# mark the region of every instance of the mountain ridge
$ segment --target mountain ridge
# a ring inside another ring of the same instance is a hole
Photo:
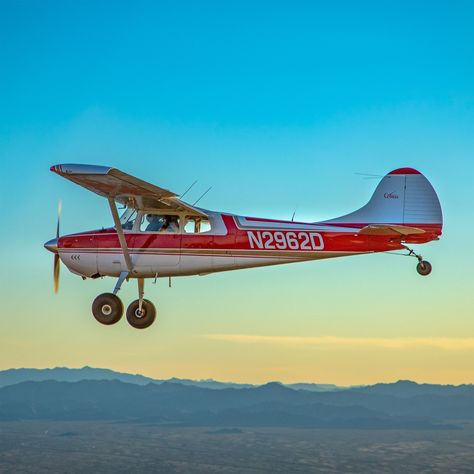
[[[117,380],[85,380],[76,382],[48,381],[26,381],[0,388],[0,421],[40,420],[59,421],[116,421],[140,423],[154,423],[177,426],[260,427],[391,429],[456,429],[460,427],[453,420],[474,420],[474,395],[461,397],[456,395],[422,397],[414,403],[414,398],[399,398],[392,396],[354,392],[318,392],[292,389],[273,382],[259,387],[214,389],[168,382],[161,384],[150,383],[146,385],[128,383]],[[345,393],[344,400],[339,396]]]
[[[276,383],[293,389],[323,392],[355,390],[366,391],[377,391],[381,393],[385,390],[389,392],[395,387],[402,393],[410,394],[421,388],[425,391],[430,390],[434,392],[438,390],[473,390],[474,384],[462,384],[458,385],[448,384],[433,384],[416,382],[402,379],[394,382],[381,382],[370,385],[340,386],[333,384],[323,384],[311,382],[284,383],[277,381],[272,381],[260,384],[229,382],[219,381],[211,378],[205,379],[194,379],[173,377],[166,379],[158,379],[135,373],[121,372],[105,368],[96,368],[87,365],[79,368],[72,368],[61,366],[49,368],[12,368],[0,370],[0,388],[5,386],[24,381],[38,381],[49,380],[66,381],[95,380],[119,380],[140,385],[145,385],[149,383],[158,383],[173,382],[185,385],[192,385],[207,388],[221,389],[226,388],[247,388],[263,386],[272,383]]]
[[[50,368],[13,368],[0,371],[0,388],[5,386],[10,385],[24,381],[42,381],[47,380],[68,381],[73,382],[83,380],[119,380],[140,385],[144,385],[148,383],[155,383],[176,382],[185,385],[199,386],[205,388],[223,389],[226,388],[248,388],[260,385],[230,382],[223,382],[212,379],[206,379],[194,380],[186,378],[182,379],[174,377],[167,379],[157,379],[139,374],[133,374],[115,371],[111,369],[97,368],[86,366],[79,368],[58,367]],[[322,391],[340,390],[343,388],[332,384],[302,383],[295,384],[282,384],[289,387],[304,386],[305,390]]]

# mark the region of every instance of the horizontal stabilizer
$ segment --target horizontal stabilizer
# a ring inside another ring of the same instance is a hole
[[[380,224],[372,224],[362,228],[359,232],[359,234],[370,235],[385,235],[389,236],[392,235],[397,237],[401,235],[404,236],[416,234],[422,234],[426,232],[419,228],[407,226],[398,225]]]

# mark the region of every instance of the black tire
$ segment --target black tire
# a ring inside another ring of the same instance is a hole
[[[142,315],[138,315],[139,304],[139,300],[135,300],[129,305],[127,309],[126,316],[128,323],[133,327],[137,329],[143,329],[147,328],[152,325],[155,320],[156,316],[156,309],[152,302],[144,298],[142,305]]]
[[[92,312],[96,320],[100,323],[106,325],[111,325],[117,323],[121,318],[123,314],[123,305],[121,300],[115,295],[111,293],[105,293],[96,297],[92,304]]]
[[[432,270],[432,268],[431,264],[427,261],[420,261],[417,265],[416,269],[419,274],[423,276],[426,276],[430,274]]]

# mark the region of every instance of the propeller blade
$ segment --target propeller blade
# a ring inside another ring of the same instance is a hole
[[[54,266],[53,270],[54,278],[54,293],[56,294],[58,293],[59,285],[60,265],[60,261],[59,254],[55,252],[54,259]],[[57,215],[57,219],[56,238],[59,239],[60,231],[60,221],[62,209],[62,202],[63,201],[59,200],[58,205]]]
[[[54,293],[56,294],[58,293],[59,285],[60,264],[60,259],[58,254],[56,253],[54,256]]]

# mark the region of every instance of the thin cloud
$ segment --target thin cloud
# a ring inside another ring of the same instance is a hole
[[[449,350],[465,350],[474,349],[474,337],[397,337],[393,338],[383,337],[349,337],[327,336],[312,337],[298,336],[279,336],[257,335],[233,334],[207,334],[202,337],[210,340],[249,344],[267,344],[282,345],[294,347],[373,347],[389,349],[399,349],[421,347],[433,348]]]

